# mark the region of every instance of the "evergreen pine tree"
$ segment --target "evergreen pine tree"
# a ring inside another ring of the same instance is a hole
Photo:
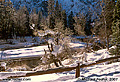
[[[70,15],[68,17],[68,26],[74,33],[75,31],[74,26],[75,20],[73,18],[73,12],[71,11]]]
[[[62,14],[61,17],[62,22],[63,20],[64,30],[67,26],[67,18],[66,11],[64,9],[61,14]]]
[[[55,20],[54,16],[55,18],[54,12],[55,8],[54,10],[54,0],[48,0],[48,18],[49,26],[48,24],[49,28],[54,29],[55,27]]]
[[[16,35],[17,36],[25,36],[27,33],[27,27],[25,27],[29,24],[25,22],[27,22],[27,18],[26,13],[27,8],[24,6],[25,7],[20,7],[20,9],[15,12],[14,21],[16,28],[15,27]],[[28,20],[29,20],[29,19],[28,18]]]
[[[42,28],[40,26],[42,17],[42,12],[40,10],[38,13],[38,19],[37,28],[40,29]]]
[[[92,21],[91,12],[88,12],[86,16],[87,20],[86,18],[85,30],[84,28],[85,33],[87,36],[92,34],[91,30],[92,28],[92,24],[91,26]]]
[[[57,19],[61,20],[61,13],[62,9],[61,11],[61,5],[59,5],[58,0],[57,0],[55,6],[55,12],[54,10],[55,15],[55,19],[56,19],[59,20]]]
[[[0,35],[1,37],[7,40],[8,38],[12,38],[12,25],[11,25],[13,21],[12,20],[13,15],[14,11],[13,13],[14,10],[11,2],[9,1],[2,1],[0,5],[0,32],[1,30]]]
[[[75,28],[75,34],[80,35],[84,35],[85,34],[85,30],[84,32],[86,21],[85,16],[79,13],[78,15],[74,17],[75,22],[74,27],[75,25],[74,30]]]
[[[98,20],[95,25],[95,30],[96,28],[95,33],[98,34],[99,38],[100,38],[102,43],[105,43],[103,44],[109,51],[109,42],[110,36],[112,33],[112,29],[111,29],[113,18],[113,12],[115,5],[115,1],[113,0],[102,0],[102,3],[101,1],[100,5],[102,9],[101,15],[100,15]]]
[[[114,46],[115,44],[115,48],[110,50],[112,55],[120,55],[120,0],[117,0],[117,3],[116,3],[113,17],[114,18],[112,28],[112,33],[113,31],[112,38],[112,42]]]
[[[35,7],[32,11],[32,13],[30,15],[30,22],[36,25],[37,25],[38,21],[38,14],[36,13],[36,9]]]
[[[26,28],[26,35],[28,36],[33,35],[33,31],[30,27],[30,19],[28,10],[26,9],[25,13],[26,15],[26,20],[25,24]]]

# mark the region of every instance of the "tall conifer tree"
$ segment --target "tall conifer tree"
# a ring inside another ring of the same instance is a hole
[[[2,1],[0,4],[0,36],[5,39],[7,40],[8,38],[12,38],[12,25],[11,25],[13,21],[12,20],[13,15],[14,11],[13,13],[14,10],[11,2],[9,1]]]
[[[49,28],[54,29],[55,27],[55,19],[54,16],[55,18],[54,12],[55,8],[54,10],[54,0],[48,0],[48,19],[49,25],[48,23]]]
[[[71,11],[70,15],[68,17],[68,26],[74,33],[75,31],[74,26],[75,20],[73,18],[73,12]]]
[[[116,48],[112,49],[111,50],[112,55],[120,55],[120,0],[117,0],[117,3],[116,3],[113,17],[114,18],[112,28],[112,33],[113,31],[112,38],[112,43],[116,46],[114,47]]]
[[[109,44],[110,35],[112,34],[112,29],[111,29],[113,18],[113,11],[115,7],[115,1],[113,0],[102,0],[100,4],[100,5],[102,9],[101,15],[99,16],[99,20],[96,22],[95,27],[96,31],[95,29],[95,33],[99,35],[99,37],[104,44],[104,45],[109,51],[109,46],[110,42]]]

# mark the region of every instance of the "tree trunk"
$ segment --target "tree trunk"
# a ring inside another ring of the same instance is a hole
[[[60,60],[58,60],[59,64],[62,66],[64,66]]]
[[[60,66],[58,64],[55,60],[54,62],[55,66],[58,67]]]
[[[109,50],[109,36],[107,34],[107,50]]]

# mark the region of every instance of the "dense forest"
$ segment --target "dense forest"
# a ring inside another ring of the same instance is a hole
[[[105,47],[109,49],[109,46],[112,38],[114,42],[113,43],[119,47],[119,26],[120,18],[119,13],[120,15],[120,10],[119,3],[120,5],[120,0],[114,1],[116,0],[98,0],[97,4],[100,6],[95,8],[101,11],[101,13],[96,13],[97,15],[97,17],[93,19],[91,15],[95,12],[93,10],[91,13],[91,9],[89,9],[87,14],[83,14],[82,12],[77,13],[76,15],[71,11],[69,15],[66,14],[66,10],[63,10],[61,3],[60,5],[58,1],[59,0],[55,1],[53,0],[43,1],[46,5],[46,10],[47,14],[44,14],[44,12],[35,8],[30,10],[25,5],[23,6],[20,5],[20,6],[16,8],[10,0],[1,0],[0,3],[0,39],[4,39],[6,40],[10,38],[14,38],[20,36],[20,37],[31,36],[36,36],[35,34],[36,30],[41,30],[50,29],[55,31],[59,31],[64,34],[65,32],[62,31],[70,31],[71,35],[75,35],[79,36],[84,35],[82,36],[94,35],[98,37],[105,45]],[[34,28],[31,28],[31,27],[34,23]]]

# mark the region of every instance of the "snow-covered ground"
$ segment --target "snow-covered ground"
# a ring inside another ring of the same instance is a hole
[[[80,71],[80,76],[79,78],[75,78],[75,70],[63,72],[61,73],[57,73],[42,75],[27,77],[23,78],[19,78],[22,80],[14,79],[10,79],[13,81],[7,81],[10,82],[17,82],[15,81],[20,82],[120,82],[120,62],[113,63],[111,64],[107,64],[107,62],[100,64],[84,68],[81,68]],[[94,53],[86,53],[87,55],[87,61],[89,62],[83,62],[84,64],[89,63],[91,63],[95,61],[111,57],[109,54],[109,52],[105,49],[101,49],[103,50],[99,50]],[[71,59],[67,59],[61,62],[66,66],[76,66],[78,61],[79,63],[80,61],[79,57],[82,56],[78,53],[72,60]],[[18,75],[26,75],[24,74],[28,72],[26,71],[19,71],[15,72],[13,72],[13,75],[17,74]],[[0,73],[1,77],[1,78],[5,78],[5,75],[9,75],[8,76],[12,75],[12,73],[6,72],[2,72]],[[72,64],[67,64],[71,61],[72,61]],[[113,81],[110,81],[111,80]]]
[[[13,58],[26,57],[32,57],[37,56],[44,55],[44,49],[48,49],[46,44],[45,46],[41,46],[28,48],[15,49],[11,50],[0,51],[0,55],[1,55],[0,59]]]
[[[42,46],[40,46],[28,48],[26,48],[14,49],[10,50],[0,51],[0,59],[13,58],[26,57],[32,57],[37,56],[41,56],[45,54],[44,49],[47,50],[48,50],[48,46],[46,45]],[[84,47],[85,44],[81,42],[82,43],[70,43],[70,47]],[[55,50],[57,47],[56,45]],[[1,46],[1,45],[0,44],[0,46]],[[16,44],[16,46],[17,46],[17,45]],[[57,51],[57,50],[56,49],[56,51]],[[55,52],[54,51],[54,53],[55,53]]]
[[[23,37],[25,38],[21,37],[22,38],[18,37],[15,39],[8,39],[7,42],[3,40],[0,40],[0,49],[5,48],[9,48],[7,49],[11,48],[15,48],[28,47],[35,45],[39,45],[39,44],[44,42],[44,40],[41,40],[41,37]],[[11,44],[10,45],[10,43],[11,43]]]
[[[26,77],[31,79],[31,82],[120,82],[120,62],[116,62],[116,63],[109,64],[105,63],[100,64],[84,68],[81,68],[80,71],[80,76],[79,78],[75,78],[75,70],[59,73],[57,73],[49,74],[36,76]],[[101,49],[103,50],[99,50],[94,53],[87,53],[87,58],[88,62],[85,63],[89,63],[99,60],[111,57],[109,54],[109,52],[105,49]],[[71,66],[76,66],[76,62],[80,61],[76,59],[75,59],[72,64],[68,65]],[[62,61],[63,64],[67,66],[67,64],[68,64],[70,60],[68,59],[64,61]],[[78,53],[77,57],[81,56]],[[84,80],[85,79],[87,80]],[[92,79],[94,80],[91,80]]]
[[[10,79],[13,81],[1,81],[4,82],[120,82],[120,62],[113,63],[111,64],[107,64],[107,62],[104,63],[80,69],[80,76],[79,78],[75,78],[75,70],[63,72],[61,73],[57,73],[42,75],[28,77],[24,78],[19,78],[22,80],[14,79]],[[28,48],[14,49],[10,50],[0,51],[1,59],[8,58],[20,57],[24,57],[29,56],[27,57],[34,56],[44,55],[44,49],[48,50],[48,49],[47,45],[43,45],[45,46],[40,46]],[[99,60],[111,57],[108,52],[107,49],[103,49],[90,53],[85,53],[87,54],[86,59],[87,57],[87,62],[81,62],[81,53],[76,53],[78,54],[72,57],[74,58],[70,59],[67,59],[61,62],[66,66],[77,66],[77,63],[80,62],[84,64],[86,64],[94,62],[98,60]],[[4,79],[12,75],[12,76],[17,75],[24,75],[28,72],[31,72],[29,71],[14,71],[12,72],[0,72],[0,79]],[[75,43],[70,43],[70,46],[74,48],[80,48],[85,46],[85,44],[80,42],[73,42]],[[93,81],[88,81],[91,79],[96,79],[94,78],[98,79],[96,81],[92,80]],[[111,79],[111,78],[115,78],[116,79]],[[36,70],[40,70],[40,67],[39,69]],[[109,81],[112,80],[114,81]],[[87,80],[84,80],[85,79]]]

